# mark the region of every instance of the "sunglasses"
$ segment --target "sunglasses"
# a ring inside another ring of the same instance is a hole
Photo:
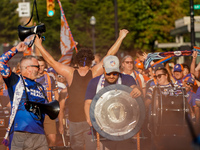
[[[114,72],[112,73],[106,73],[107,76],[110,76],[112,74],[114,76],[116,76],[120,73]]]
[[[154,78],[156,79],[159,78],[163,77],[161,76],[166,74],[158,74],[157,77],[155,74]]]
[[[130,64],[128,63],[133,64],[133,61],[125,61],[126,64]]]
[[[193,87],[193,84],[188,82],[186,84],[190,86],[191,87]]]
[[[62,75],[58,75],[59,79],[60,78],[64,77]]]
[[[30,65],[26,67],[35,67],[39,69],[41,67],[38,65]]]

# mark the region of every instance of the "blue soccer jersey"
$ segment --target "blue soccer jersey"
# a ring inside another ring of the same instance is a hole
[[[33,80],[26,78],[24,78],[25,83],[27,92],[27,96],[25,91],[24,89],[23,94],[20,102],[18,108],[15,118],[12,128],[12,131],[23,131],[33,133],[44,134],[43,125],[44,118],[44,114],[42,114],[42,116],[41,120],[37,120],[37,116],[33,114],[33,113],[26,110],[25,105],[24,105],[27,100],[36,102],[41,103],[45,103],[45,99],[43,93],[42,94],[43,86],[38,83],[37,83]],[[4,79],[5,82],[8,88],[8,92],[10,97],[11,107],[13,103],[14,92],[17,84],[19,80],[19,76],[14,73],[12,73],[10,77]]]

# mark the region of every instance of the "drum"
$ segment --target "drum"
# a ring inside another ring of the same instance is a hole
[[[151,118],[152,130],[152,134],[154,134],[154,136],[185,136],[186,134],[187,124],[185,118],[186,112],[190,111],[189,110],[189,105],[185,96],[185,89],[183,88],[170,87],[166,88],[156,87],[154,90],[153,96],[152,107]]]

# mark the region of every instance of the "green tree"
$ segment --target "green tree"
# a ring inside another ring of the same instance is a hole
[[[18,6],[18,3],[16,2],[12,2],[8,0],[1,0],[0,10],[0,43],[6,43],[4,42],[13,43],[15,39],[16,40],[18,36],[17,33],[17,28],[19,24],[19,19],[18,14],[16,10]]]
[[[129,1],[125,1],[127,2],[121,1],[119,3],[119,17],[120,25],[127,26],[130,31],[131,31],[131,35],[127,41],[126,45],[129,46],[126,48],[130,51],[135,50],[133,49],[138,49],[150,51],[154,51],[154,42],[155,40],[159,40],[159,42],[170,42],[174,40],[174,39],[170,34],[170,30],[173,29],[175,20],[185,16],[184,9],[185,8],[181,7],[183,0],[174,1],[170,0],[138,0],[140,1],[135,0]]]

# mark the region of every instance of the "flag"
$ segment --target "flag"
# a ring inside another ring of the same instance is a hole
[[[68,52],[66,55],[62,55],[60,59],[57,61],[65,65],[70,65],[72,57],[73,52],[71,53],[68,54]]]
[[[61,13],[61,25],[60,40],[60,44],[61,52],[62,56],[61,57],[58,61],[58,62],[68,65],[72,62],[71,61],[73,53],[73,51],[74,47],[77,53],[76,42],[74,40],[71,32],[67,21],[61,4],[60,0],[58,0],[58,3],[60,7]]]
[[[23,56],[32,55],[33,53],[32,47],[28,47],[26,51],[23,52]]]

